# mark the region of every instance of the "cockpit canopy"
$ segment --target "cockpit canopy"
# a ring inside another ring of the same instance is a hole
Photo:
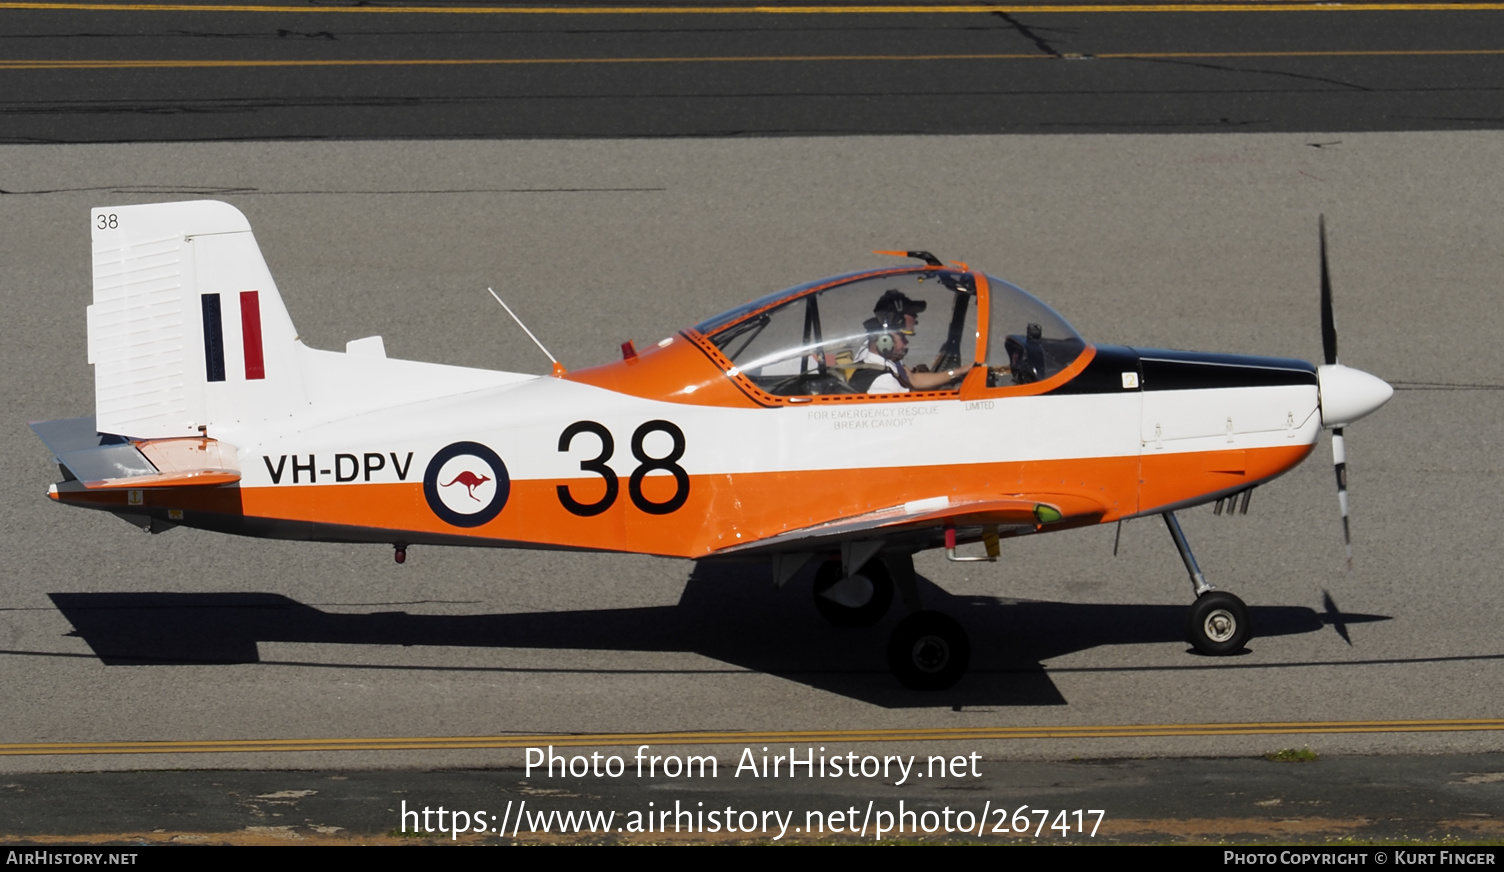
[[[882,371],[897,359],[910,373],[958,371],[958,380],[944,389],[958,390],[960,377],[974,365],[986,364],[990,388],[1041,381],[1065,369],[1086,347],[1077,333],[1050,307],[1008,282],[966,271],[924,268],[863,273],[819,281],[766,296],[697,324],[694,330],[709,340],[732,365],[730,375],[751,381],[758,389],[775,396],[801,396],[873,392],[873,370]]]

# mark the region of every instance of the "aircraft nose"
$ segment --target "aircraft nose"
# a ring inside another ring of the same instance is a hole
[[[1317,366],[1320,395],[1320,401],[1323,426],[1330,428],[1350,424],[1376,411],[1390,399],[1393,393],[1392,386],[1372,374],[1338,364]]]

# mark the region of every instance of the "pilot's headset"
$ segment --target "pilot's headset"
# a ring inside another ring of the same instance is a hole
[[[904,316],[901,311],[884,310],[878,312],[875,317],[867,320],[864,324],[870,336],[874,334],[873,345],[876,351],[885,356],[894,351],[897,344],[893,334],[908,332]]]

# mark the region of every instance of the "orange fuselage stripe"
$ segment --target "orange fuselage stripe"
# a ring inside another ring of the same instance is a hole
[[[513,481],[506,506],[494,520],[471,530],[450,526],[428,509],[421,482],[267,487],[168,488],[145,491],[145,510],[181,509],[183,523],[192,527],[197,513],[473,538],[479,546],[490,538],[525,545],[633,552],[695,558],[796,530],[920,500],[946,496],[956,500],[1034,494],[1078,494],[1107,509],[1100,523],[1260,482],[1292,468],[1308,454],[1312,446],[1303,443],[1275,448],[967,465],[692,475],[684,506],[667,515],[649,515],[633,505],[624,476],[614,505],[599,515],[583,518],[564,509],[556,488],[565,485],[578,503],[592,503],[604,495],[604,481],[590,478]],[[121,511],[143,510],[126,505],[126,493],[90,491],[58,494],[59,500]],[[670,500],[676,486],[670,475],[649,475],[642,484],[643,497],[656,504]]]

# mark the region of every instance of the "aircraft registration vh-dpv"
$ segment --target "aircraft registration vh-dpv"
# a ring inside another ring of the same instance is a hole
[[[871,626],[888,613],[895,593],[908,613],[891,632],[888,664],[903,685],[926,690],[950,687],[967,670],[971,643],[958,621],[921,607],[912,556],[939,547],[953,560],[996,560],[1001,539],[1160,514],[1191,578],[1188,640],[1207,655],[1237,653],[1250,637],[1248,610],[1241,600],[1206,583],[1174,513],[1202,503],[1246,511],[1251,489],[1293,468],[1311,452],[1323,428],[1332,429],[1344,533],[1347,525],[1342,427],[1378,409],[1393,393],[1382,379],[1338,364],[1324,231],[1321,236],[1321,318],[1326,363],[1088,344],[1048,306],[1011,284],[922,252],[890,252],[920,261],[830,278],[771,294],[701,322],[640,351],[625,343],[621,361],[535,376],[387,358],[380,336],[350,341],[342,354],[302,344],[243,214],[225,203],[202,201],[92,209],[93,304],[87,308],[89,361],[95,368],[95,415],[31,425],[58,460],[64,479],[48,490],[54,501],[111,512],[154,533],[179,525],[257,537],[392,545],[399,563],[415,544],[615,551],[709,560],[766,559],[778,587],[814,562],[814,605],[832,625]]]

